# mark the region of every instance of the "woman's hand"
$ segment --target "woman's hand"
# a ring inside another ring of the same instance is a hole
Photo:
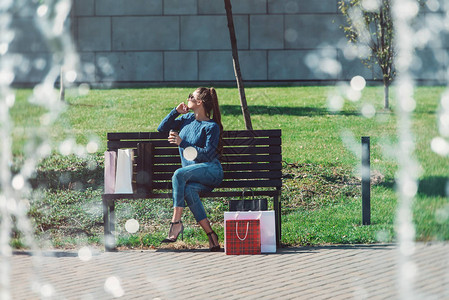
[[[178,145],[179,146],[181,144],[182,140],[179,136],[177,132],[173,131],[170,131],[170,133],[168,139],[169,143]]]
[[[188,112],[189,110],[188,106],[183,102],[181,102],[176,108],[177,112],[181,114],[184,114]]]

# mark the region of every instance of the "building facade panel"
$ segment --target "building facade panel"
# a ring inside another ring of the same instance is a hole
[[[111,51],[111,18],[107,17],[83,17],[77,19],[78,32],[77,41],[78,49],[81,51]]]
[[[226,16],[182,16],[180,21],[181,33],[181,50],[224,50],[231,49],[230,40]],[[235,16],[234,21],[237,43],[239,49],[248,49],[248,33],[247,16]]]
[[[98,77],[105,81],[132,82],[159,81],[163,81],[163,52],[101,52],[96,55],[96,68]]]
[[[141,15],[162,15],[162,0],[101,0],[95,0],[95,11],[96,15],[101,16],[118,16]]]
[[[148,16],[144,17],[114,17],[112,20],[112,47],[114,51],[137,51],[160,50],[179,50],[179,17],[175,16]]]
[[[285,15],[285,30],[284,34],[285,38],[285,49],[311,49],[325,47],[338,44],[341,40],[346,41],[343,30],[338,27],[343,21],[341,16],[330,14],[309,14],[305,15]]]
[[[164,81],[198,81],[198,55],[197,51],[166,51],[164,54]]]
[[[284,16],[280,15],[252,15],[250,18],[250,48],[254,50],[269,49],[284,49]]]
[[[305,0],[268,0],[268,12],[274,14],[296,14],[319,13],[337,13],[337,0],[321,0],[317,1]]]
[[[197,0],[164,0],[163,9],[164,15],[188,15],[197,14],[198,9],[197,4]]]

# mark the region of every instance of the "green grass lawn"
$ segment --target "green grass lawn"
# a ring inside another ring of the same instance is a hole
[[[395,190],[397,126],[394,93],[391,100],[392,112],[383,110],[383,87],[368,87],[363,91],[361,100],[354,102],[346,100],[340,112],[329,112],[328,97],[338,93],[335,87],[257,87],[245,89],[254,129],[282,129],[284,168],[282,242],[288,245],[309,245],[324,244],[390,242],[395,240],[394,226],[397,198]],[[155,131],[162,118],[191,92],[193,88],[149,88],[137,89],[92,90],[86,95],[78,95],[76,90],[66,91],[66,109],[45,134],[50,136],[53,154],[40,164],[32,184],[36,188],[31,199],[30,216],[35,220],[37,236],[56,247],[73,247],[81,244],[100,245],[102,241],[102,214],[101,201],[103,165],[102,154],[105,149],[106,133],[113,131]],[[413,114],[414,154],[420,165],[418,194],[415,198],[413,213],[417,240],[449,240],[449,202],[446,196],[446,184],[448,180],[449,160],[430,151],[430,141],[439,134],[437,124],[439,102],[444,87],[418,87],[415,95],[417,106]],[[170,200],[122,201],[117,208],[119,244],[126,247],[159,247],[158,242],[166,233],[171,212]],[[13,149],[17,166],[22,161],[30,140],[37,140],[36,135],[42,135],[36,127],[42,120],[46,110],[27,103],[31,90],[18,90],[16,102],[11,112],[15,125],[12,133],[14,140]],[[371,226],[361,226],[360,157],[360,136],[371,136],[371,170],[376,177],[371,190]],[[217,88],[225,130],[245,129],[237,88]],[[98,144],[97,152],[79,157],[58,155],[59,144],[68,139],[74,139],[81,147],[92,141]],[[196,225],[188,209],[185,215],[186,228],[184,245],[191,246],[206,245],[207,238]],[[223,202],[204,200],[214,226],[223,238],[222,221],[226,207]],[[132,236],[124,231],[124,222],[130,218],[138,219],[141,230]],[[360,112],[363,106],[368,104],[373,105],[377,112],[374,117],[366,118]]]

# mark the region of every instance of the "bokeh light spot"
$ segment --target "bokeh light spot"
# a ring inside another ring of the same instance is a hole
[[[139,224],[137,220],[133,219],[130,219],[126,221],[125,226],[126,231],[130,233],[136,233],[139,229]]]

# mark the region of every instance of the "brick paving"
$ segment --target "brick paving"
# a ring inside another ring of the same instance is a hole
[[[96,251],[88,261],[81,260],[76,251],[56,251],[46,252],[41,256],[33,256],[26,252],[15,252],[10,260],[10,292],[13,299],[205,299],[400,299],[398,275],[400,252],[398,246],[391,244],[305,247],[279,249],[277,254],[265,254],[254,256],[227,256],[223,252],[211,253],[205,250],[156,250],[142,251],[138,250],[107,253]],[[415,274],[412,294],[418,299],[449,299],[449,243],[418,243],[412,258],[415,267],[411,266],[409,274]]]

